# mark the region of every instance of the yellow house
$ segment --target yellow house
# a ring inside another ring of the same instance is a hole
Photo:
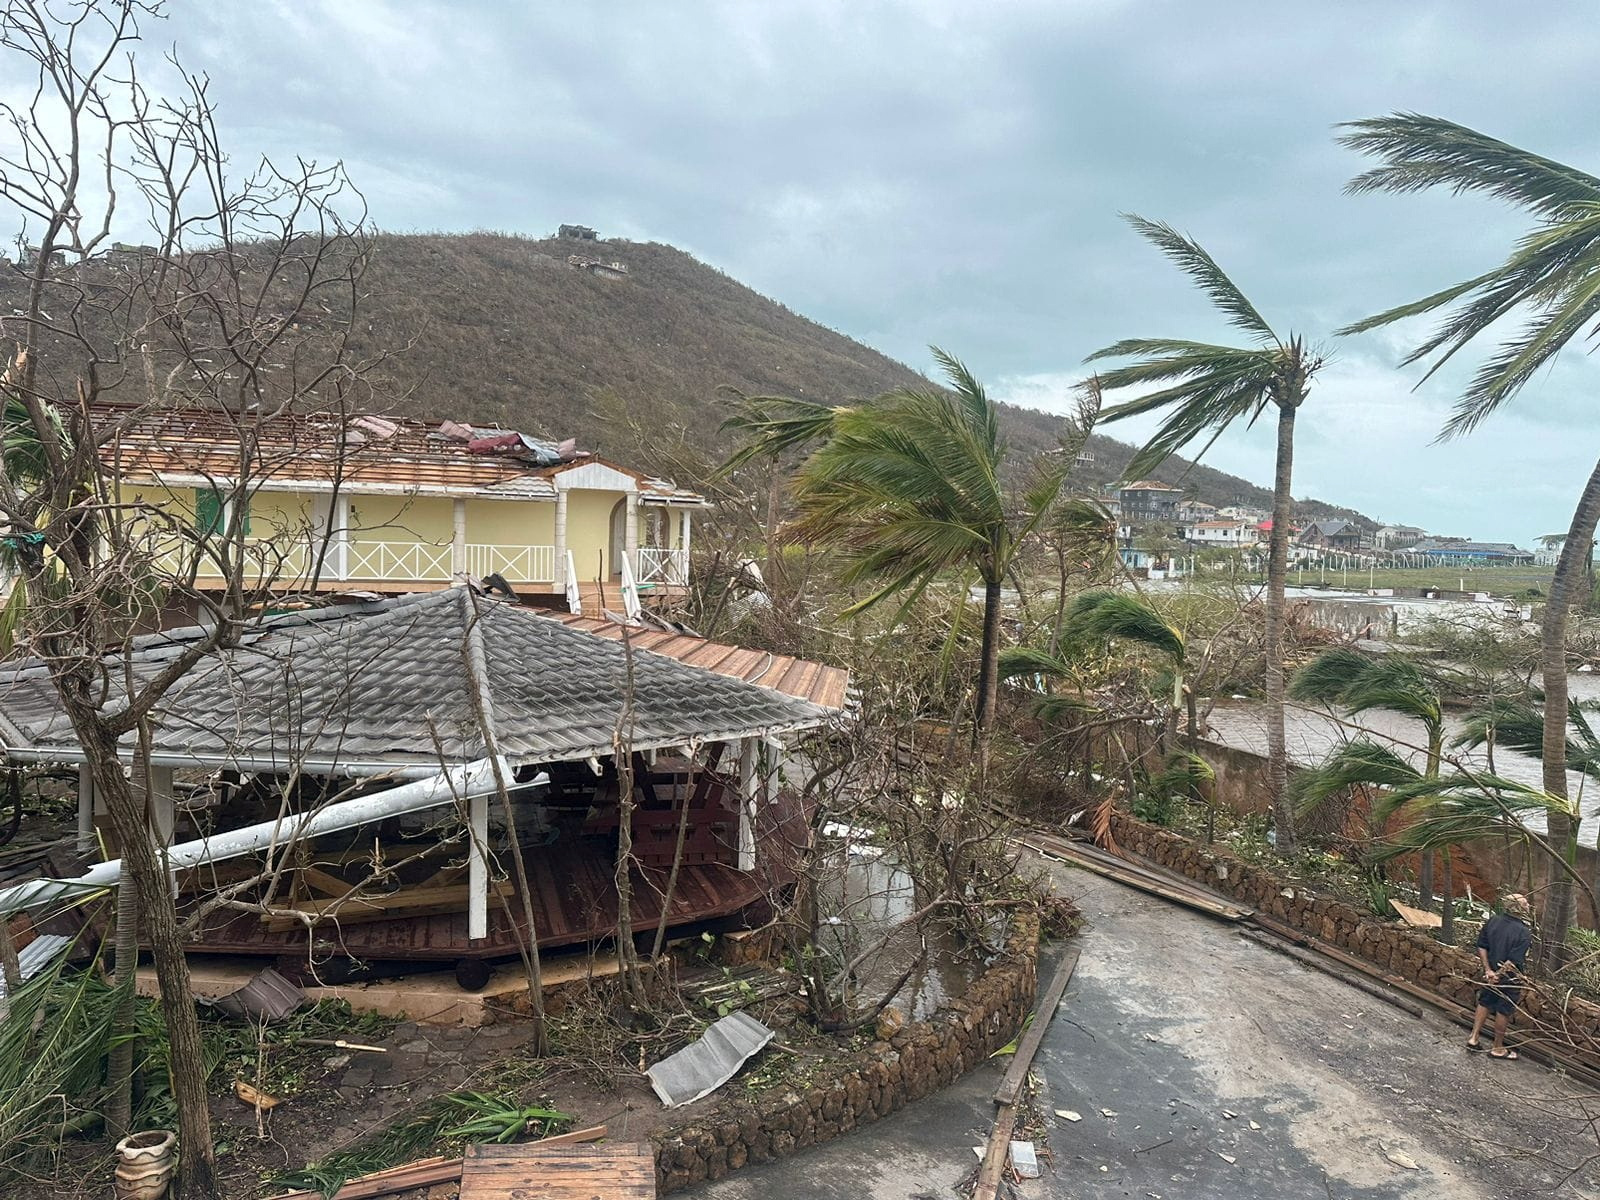
[[[96,414],[96,426],[112,432],[100,453],[126,504],[157,507],[200,532],[243,529],[247,585],[284,593],[360,591],[394,594],[447,587],[460,578],[498,576],[522,598],[536,603],[564,601],[573,611],[623,608],[622,588],[631,584],[645,597],[669,595],[687,584],[693,512],[708,506],[701,495],[596,456],[537,441],[512,431],[446,422],[439,426],[372,416],[281,415],[260,419],[210,409],[108,410]],[[224,585],[216,558],[186,539],[170,537],[161,554],[179,564],[182,554],[199,554],[196,583],[202,589]]]

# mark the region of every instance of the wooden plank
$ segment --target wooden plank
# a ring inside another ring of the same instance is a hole
[[[1016,1115],[1015,1105],[1006,1104],[1001,1107],[987,1143],[971,1200],[996,1200],[998,1189],[1008,1160],[1011,1137],[1015,1127]]]
[[[1038,1048],[1069,983],[1079,959],[1080,951],[1075,947],[1068,951],[1052,978],[1035,1011],[1034,1019],[1021,1036],[1017,1050],[1007,1071],[994,1095],[995,1103],[1003,1105],[1014,1105],[1017,1101]]]
[[[657,1196],[654,1154],[651,1145],[638,1143],[607,1143],[603,1145],[547,1145],[530,1143],[498,1147],[489,1154],[478,1154],[463,1160],[459,1200],[502,1200],[521,1195],[542,1200],[645,1200]]]
[[[1024,845],[1039,852],[1056,857],[1091,872],[1226,921],[1239,921],[1250,915],[1250,911],[1216,900],[1175,878],[1169,878],[1137,865],[1116,860],[1115,864],[1106,860],[1110,857],[1084,851],[1078,845],[1057,839],[1030,833],[1017,839]]]

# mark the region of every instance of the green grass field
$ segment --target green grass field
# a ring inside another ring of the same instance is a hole
[[[1348,571],[1332,567],[1289,571],[1290,586],[1325,586],[1359,588],[1437,588],[1448,590],[1483,591],[1498,595],[1512,595],[1535,587],[1542,593],[1548,593],[1552,568],[1539,566],[1400,568],[1378,568],[1370,570],[1352,565]]]

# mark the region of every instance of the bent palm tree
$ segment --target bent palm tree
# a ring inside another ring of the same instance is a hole
[[[769,455],[819,440],[792,479],[797,512],[792,535],[838,549],[844,557],[846,583],[877,581],[876,590],[845,611],[855,614],[897,595],[909,605],[940,575],[959,568],[974,573],[983,587],[983,631],[974,707],[974,736],[982,769],[995,713],[1002,589],[1020,546],[1057,504],[1067,468],[1060,465],[1037,476],[1021,497],[1017,516],[1002,487],[1001,468],[1005,452],[996,408],[982,386],[959,360],[933,347],[950,389],[910,388],[892,392],[866,405],[829,407],[785,399],[753,400],[738,421],[748,440],[739,455]]]
[[[1280,845],[1293,845],[1293,816],[1285,800],[1287,772],[1284,719],[1284,682],[1282,643],[1292,500],[1291,492],[1295,419],[1323,359],[1298,336],[1280,337],[1203,248],[1166,225],[1130,215],[1129,222],[1181,269],[1212,301],[1230,323],[1248,335],[1252,346],[1232,347],[1175,339],[1125,339],[1094,353],[1089,359],[1127,358],[1135,361],[1100,376],[1102,389],[1153,389],[1105,412],[1107,421],[1158,411],[1166,414],[1157,432],[1134,457],[1125,472],[1131,477],[1141,477],[1204,434],[1210,435],[1201,453],[1226,429],[1240,420],[1252,425],[1271,405],[1277,412],[1277,442],[1272,525],[1269,541],[1265,631],[1266,685],[1268,700],[1269,793]]]
[[[1365,739],[1358,739],[1335,751],[1324,763],[1296,779],[1292,792],[1302,813],[1310,810],[1334,794],[1359,784],[1388,790],[1439,779],[1445,734],[1443,705],[1437,688],[1413,662],[1396,657],[1377,657],[1348,649],[1328,650],[1297,674],[1289,689],[1290,699],[1319,703],[1357,715],[1379,709],[1414,718],[1423,725],[1426,739],[1424,768],[1421,772],[1394,752]],[[1453,865],[1448,844],[1441,855],[1444,866],[1441,937],[1447,942],[1453,939],[1454,895]],[[1422,908],[1431,909],[1433,894],[1433,853],[1431,849],[1421,853],[1418,880]],[[1382,804],[1374,806],[1373,831],[1383,830]]]
[[[1356,333],[1454,306],[1436,329],[1405,357],[1404,365],[1431,360],[1424,380],[1504,318],[1522,312],[1524,325],[1496,347],[1469,381],[1439,437],[1444,440],[1469,433],[1517,394],[1531,378],[1578,334],[1600,329],[1600,178],[1513,146],[1453,122],[1410,112],[1348,123],[1341,143],[1378,159],[1381,164],[1351,180],[1346,191],[1411,193],[1442,185],[1455,192],[1481,192],[1525,209],[1535,222],[1499,266],[1420,299],[1382,312],[1339,331]],[[1554,571],[1544,617],[1541,665],[1545,697],[1541,741],[1544,792],[1559,799],[1566,798],[1566,622],[1600,523],[1600,466],[1597,462],[1579,498]],[[1544,919],[1546,964],[1555,965],[1561,958],[1575,900],[1567,876],[1552,863]],[[1554,845],[1564,845],[1571,834],[1565,808],[1557,803],[1551,810],[1549,831]]]

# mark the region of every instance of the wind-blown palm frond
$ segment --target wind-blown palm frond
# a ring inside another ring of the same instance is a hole
[[[722,431],[742,434],[741,444],[715,472],[720,478],[757,459],[776,459],[786,452],[811,444],[827,436],[839,414],[853,410],[847,407],[831,407],[782,396],[748,396],[735,391],[735,411],[720,425]]]
[[[1362,786],[1384,789],[1403,787],[1421,781],[1422,773],[1388,747],[1366,739],[1357,739],[1339,748],[1318,766],[1301,770],[1290,779],[1288,795],[1298,816],[1304,818],[1312,815],[1331,799],[1353,787]]]
[[[1395,712],[1417,718],[1436,731],[1442,729],[1443,713],[1441,700],[1436,688],[1415,664],[1405,659],[1392,656],[1375,657],[1339,647],[1325,652],[1300,672],[1291,683],[1289,694],[1293,699],[1337,705],[1357,714],[1377,709]]]
[[[1375,807],[1374,817],[1386,821],[1400,813],[1410,821],[1373,848],[1373,860],[1384,861],[1413,851],[1430,851],[1468,842],[1496,833],[1522,840],[1532,836],[1526,820],[1535,816],[1576,815],[1574,802],[1534,787],[1482,773],[1461,772],[1436,780],[1425,780],[1386,792]]]
[[[1402,112],[1343,124],[1340,144],[1384,160],[1382,165],[1355,177],[1345,188],[1351,194],[1380,191],[1419,192],[1435,186],[1448,186],[1456,193],[1482,191],[1545,215],[1560,216],[1600,200],[1600,179],[1561,163],[1522,150],[1457,123],[1413,112]]]
[[[1016,646],[1003,649],[999,657],[999,678],[1010,679],[1028,676],[1040,676],[1048,678],[1058,678],[1069,674],[1066,664],[1060,659],[1044,650],[1026,646]]]
[[[1342,143],[1380,159],[1382,164],[1356,177],[1347,187],[1352,192],[1414,192],[1437,186],[1490,194],[1529,210],[1540,222],[1517,242],[1499,267],[1428,296],[1347,326],[1339,333],[1356,333],[1457,304],[1436,330],[1405,357],[1405,364],[1431,359],[1424,381],[1489,328],[1520,310],[1529,314],[1522,327],[1490,354],[1468,383],[1440,435],[1442,440],[1468,433],[1514,395],[1571,340],[1600,321],[1600,180],[1566,165],[1538,156],[1454,123],[1412,112],[1347,124]]]
[[[1165,653],[1180,665],[1184,659],[1185,647],[1182,633],[1169,623],[1147,601],[1128,593],[1097,590],[1080,594],[1068,608],[1062,627],[1062,641],[1069,644],[1117,639],[1136,642]]]
[[[1232,324],[1264,343],[1276,342],[1277,338],[1271,328],[1251,303],[1201,246],[1163,222],[1149,220],[1134,214],[1124,214],[1124,218],[1138,232],[1156,246],[1192,280],[1229,319]]]
[[[1492,740],[1494,744],[1537,757],[1543,753],[1543,712],[1529,697],[1493,697],[1477,705],[1466,714],[1461,732],[1452,740],[1452,746],[1476,748]],[[1582,706],[1577,701],[1568,701],[1568,736],[1566,740],[1566,759],[1568,768],[1600,780],[1600,740]]]

